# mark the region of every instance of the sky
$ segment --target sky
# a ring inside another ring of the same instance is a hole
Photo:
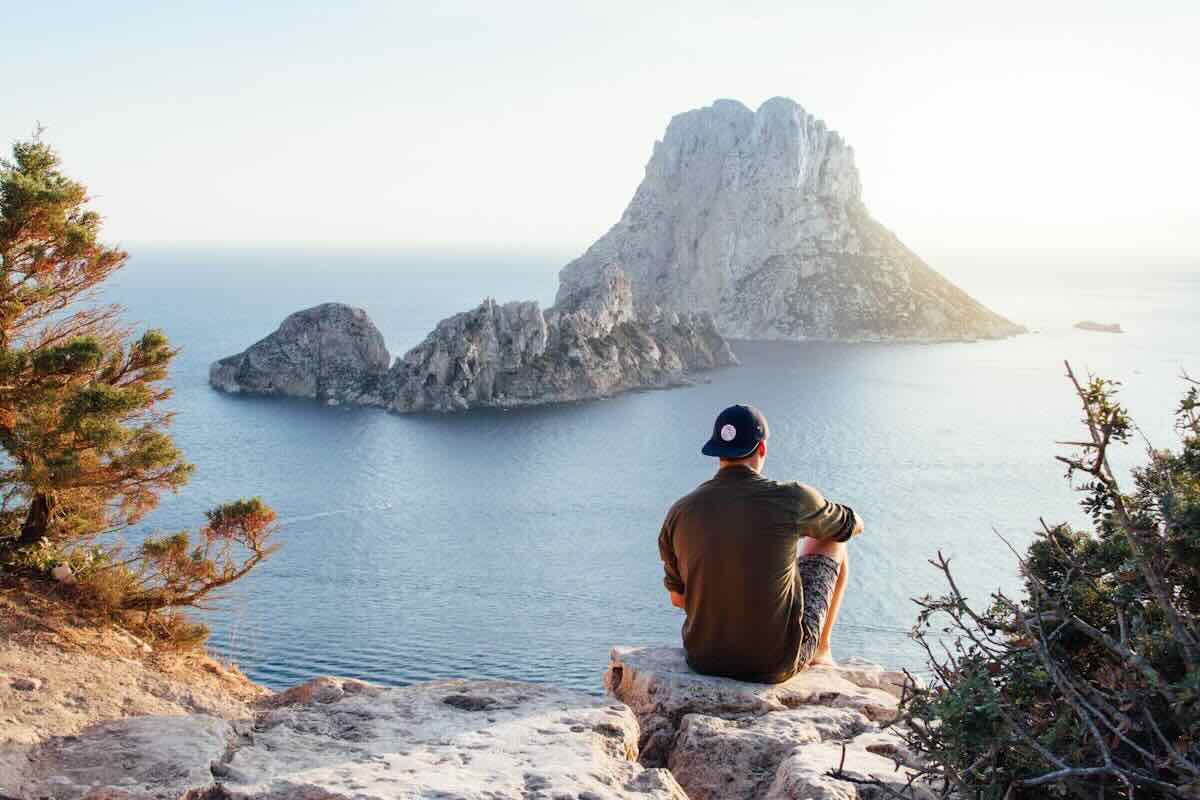
[[[349,2],[308,4],[61,2],[20,3],[4,0],[0,132],[11,142],[42,124],[70,174],[86,183],[114,241],[395,243],[437,246],[583,249],[619,218],[671,116],[727,97],[754,107],[774,95],[791,97],[843,135],[854,149],[871,213],[922,255],[993,260],[1027,252],[1195,263],[1200,253],[1200,10],[1198,2],[940,2],[601,2]]]

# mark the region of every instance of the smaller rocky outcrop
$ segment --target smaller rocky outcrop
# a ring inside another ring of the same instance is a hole
[[[1099,323],[1094,321],[1086,320],[1075,323],[1074,328],[1086,331],[1112,333],[1125,333],[1119,323]]]
[[[209,379],[212,386],[225,392],[276,395],[314,399],[325,404],[385,405],[385,383],[390,357],[382,335],[363,310],[339,303],[326,303],[288,316],[276,331],[239,354],[221,359],[211,365]]]
[[[598,273],[596,282],[578,290],[544,313],[536,301],[499,304],[489,298],[475,309],[446,318],[424,340],[389,367],[383,337],[362,309],[331,303],[294,313],[273,333],[240,354],[219,360],[210,367],[210,384],[223,391],[311,398],[330,405],[346,404],[380,406],[398,413],[463,411],[483,407],[505,408],[608,397],[629,390],[686,385],[692,372],[738,363],[708,314],[683,314],[651,308],[639,318],[634,316],[631,287],[623,271],[612,265]]]
[[[390,409],[397,412],[432,411],[458,411],[479,407],[511,407],[607,397],[633,389],[670,387],[686,383],[690,372],[735,364],[737,360],[708,315],[664,313],[655,308],[641,319],[634,317],[631,285],[622,270],[611,265],[600,273],[596,282],[565,297],[553,308],[543,313],[537,302],[517,302],[500,305],[489,299],[474,310],[444,319],[424,341],[396,362],[389,377],[392,388]]]
[[[903,766],[914,762],[896,733],[880,725],[894,718],[906,676],[854,658],[837,668],[812,668],[779,685],[756,684],[700,675],[688,669],[682,649],[616,647],[604,678],[606,690],[631,708],[638,721],[640,762],[647,767],[667,766],[691,800],[718,800],[725,798],[776,800],[841,800],[885,796],[876,783],[893,790],[904,788],[913,772]],[[917,784],[913,798],[935,797]]]

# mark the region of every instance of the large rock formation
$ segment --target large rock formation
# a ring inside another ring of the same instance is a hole
[[[1007,336],[1024,330],[983,307],[934,271],[866,212],[852,149],[833,131],[790,99],[772,98],[755,112],[731,99],[673,117],[662,141],[656,143],[643,180],[621,218],[613,228],[561,272],[559,299],[569,296],[611,264],[619,264],[632,280],[635,309],[706,310],[714,315],[719,331],[727,337],[753,339],[917,340],[966,340]]]
[[[686,382],[686,373],[737,363],[733,355],[707,315],[652,312],[639,319],[634,316],[631,285],[622,271],[610,265],[594,277],[596,282],[561,298],[557,305],[544,314],[536,302],[517,302],[500,305],[489,299],[473,311],[459,314],[441,322],[425,341],[398,360],[391,372],[391,409],[398,412],[463,410],[474,407],[507,407],[605,397],[634,388],[662,388]]]
[[[619,222],[580,257],[563,268],[555,306],[544,312],[535,301],[498,304],[491,300],[440,322],[427,338],[388,369],[383,339],[362,311],[331,303],[291,315],[277,331],[243,353],[214,363],[209,382],[221,390],[311,397],[323,402],[380,405],[397,412],[465,410],[476,407],[508,407],[603,397],[636,388],[658,388],[685,383],[690,372],[737,363],[724,338],[945,341],[1003,337],[1025,330],[988,310],[932,270],[866,212],[851,148],[791,100],[774,98],[755,111],[728,99],[675,117],[654,150],[643,181]]]
[[[210,384],[223,391],[310,398],[331,405],[341,404],[384,405],[384,382],[390,358],[382,335],[363,310],[338,303],[327,303],[289,315],[276,331],[241,353],[214,362],[210,368]]]
[[[668,387],[686,383],[690,372],[734,364],[737,360],[707,314],[663,312],[652,307],[635,317],[631,284],[619,268],[609,265],[544,313],[536,302],[497,303],[489,298],[476,309],[444,319],[427,338],[388,368],[383,338],[362,310],[330,303],[289,316],[277,331],[242,353],[213,363],[209,383],[224,391],[309,397],[330,404],[347,403],[384,406],[395,412],[460,411],[480,407],[510,407],[606,397],[631,389]]]

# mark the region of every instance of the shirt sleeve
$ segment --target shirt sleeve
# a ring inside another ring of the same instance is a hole
[[[820,540],[828,540],[845,542],[862,532],[863,526],[862,521],[850,507],[828,501],[817,489],[801,484],[796,484],[800,497],[800,503],[798,527],[801,535]]]
[[[675,517],[674,508],[668,514],[662,526],[658,540],[660,557],[663,563],[664,569],[663,585],[671,592],[684,595],[685,585],[680,574],[677,560],[673,548],[673,532]]]

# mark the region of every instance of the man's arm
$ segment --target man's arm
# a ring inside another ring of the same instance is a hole
[[[681,609],[685,608],[684,600],[685,586],[680,573],[673,547],[674,508],[668,514],[661,529],[658,542],[660,555],[664,568],[664,574],[663,583],[668,591],[672,605]]]
[[[850,507],[828,501],[820,492],[813,488],[799,483],[801,514],[799,522],[800,533],[813,539],[846,542],[863,531],[863,522]]]

